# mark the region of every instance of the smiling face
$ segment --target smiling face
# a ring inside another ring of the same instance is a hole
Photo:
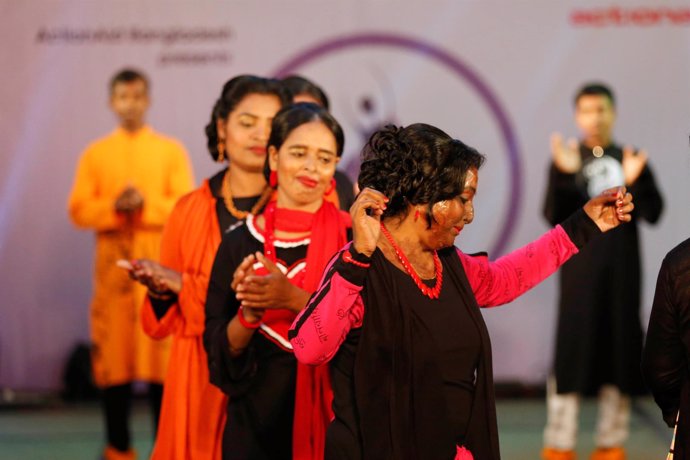
[[[429,230],[427,246],[436,249],[452,246],[456,238],[465,226],[473,221],[474,217],[474,209],[473,200],[476,194],[478,182],[478,172],[477,168],[471,168],[467,171],[462,193],[453,199],[445,200],[435,203],[432,207],[433,216],[435,221]]]
[[[224,140],[228,157],[231,164],[246,171],[255,173],[263,171],[266,154],[266,145],[271,129],[272,119],[281,107],[281,101],[276,95],[270,94],[250,93],[243,98],[230,113],[226,119],[218,119],[217,124],[218,138]]]
[[[269,164],[272,171],[277,171],[278,178],[277,197],[277,203],[278,207],[314,212],[321,206],[324,194],[330,185],[339,159],[337,155],[337,145],[335,137],[329,128],[320,121],[313,121],[301,125],[291,131],[279,149],[269,146]]]

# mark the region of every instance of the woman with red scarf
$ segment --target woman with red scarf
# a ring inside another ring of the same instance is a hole
[[[302,103],[283,109],[274,118],[267,147],[271,186],[276,188],[275,198],[258,217],[248,216],[246,222],[225,236],[220,244],[212,270],[206,300],[206,326],[204,337],[211,381],[229,396],[226,426],[223,437],[223,458],[248,460],[281,459],[315,460],[323,458],[325,429],[332,417],[330,407],[332,396],[326,367],[298,366],[287,338],[288,328],[317,286],[330,256],[346,243],[349,218],[323,197],[332,190],[335,169],[343,150],[343,132],[337,121],[325,110],[317,105]]]

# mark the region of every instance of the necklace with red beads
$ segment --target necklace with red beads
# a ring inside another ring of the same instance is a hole
[[[410,276],[423,294],[431,299],[439,299],[443,281],[443,268],[439,257],[437,251],[433,251],[433,256],[436,282],[433,288],[426,285],[421,279],[402,250],[397,244],[383,223],[381,221],[381,230],[383,234],[390,243],[393,248],[395,253],[405,270]]]

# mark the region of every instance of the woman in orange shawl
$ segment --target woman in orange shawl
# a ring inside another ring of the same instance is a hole
[[[204,306],[211,267],[223,234],[263,207],[272,191],[266,184],[263,172],[271,121],[280,108],[290,102],[290,95],[278,81],[246,75],[231,79],[226,83],[213,109],[210,122],[206,127],[209,151],[214,160],[220,162],[229,161],[229,166],[208,179],[196,190],[180,199],[170,217],[163,234],[160,264],[147,260],[133,260],[131,275],[150,288],[142,314],[143,328],[151,337],[160,338],[173,335],[172,353],[164,385],[163,400],[157,438],[151,458],[169,460],[194,460],[217,459],[221,457],[221,438],[225,420],[226,396],[210,383],[202,339],[204,324]]]

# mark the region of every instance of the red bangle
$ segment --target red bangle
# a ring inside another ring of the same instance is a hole
[[[261,323],[261,321],[259,320],[255,322],[251,322],[247,321],[243,314],[243,308],[241,305],[238,310],[237,316],[239,321],[242,326],[248,329],[256,329],[260,327]]]
[[[364,268],[369,268],[371,264],[369,263],[360,262],[354,259],[353,259],[352,255],[349,250],[345,250],[343,253],[342,257],[345,262],[350,263],[356,266]]]

